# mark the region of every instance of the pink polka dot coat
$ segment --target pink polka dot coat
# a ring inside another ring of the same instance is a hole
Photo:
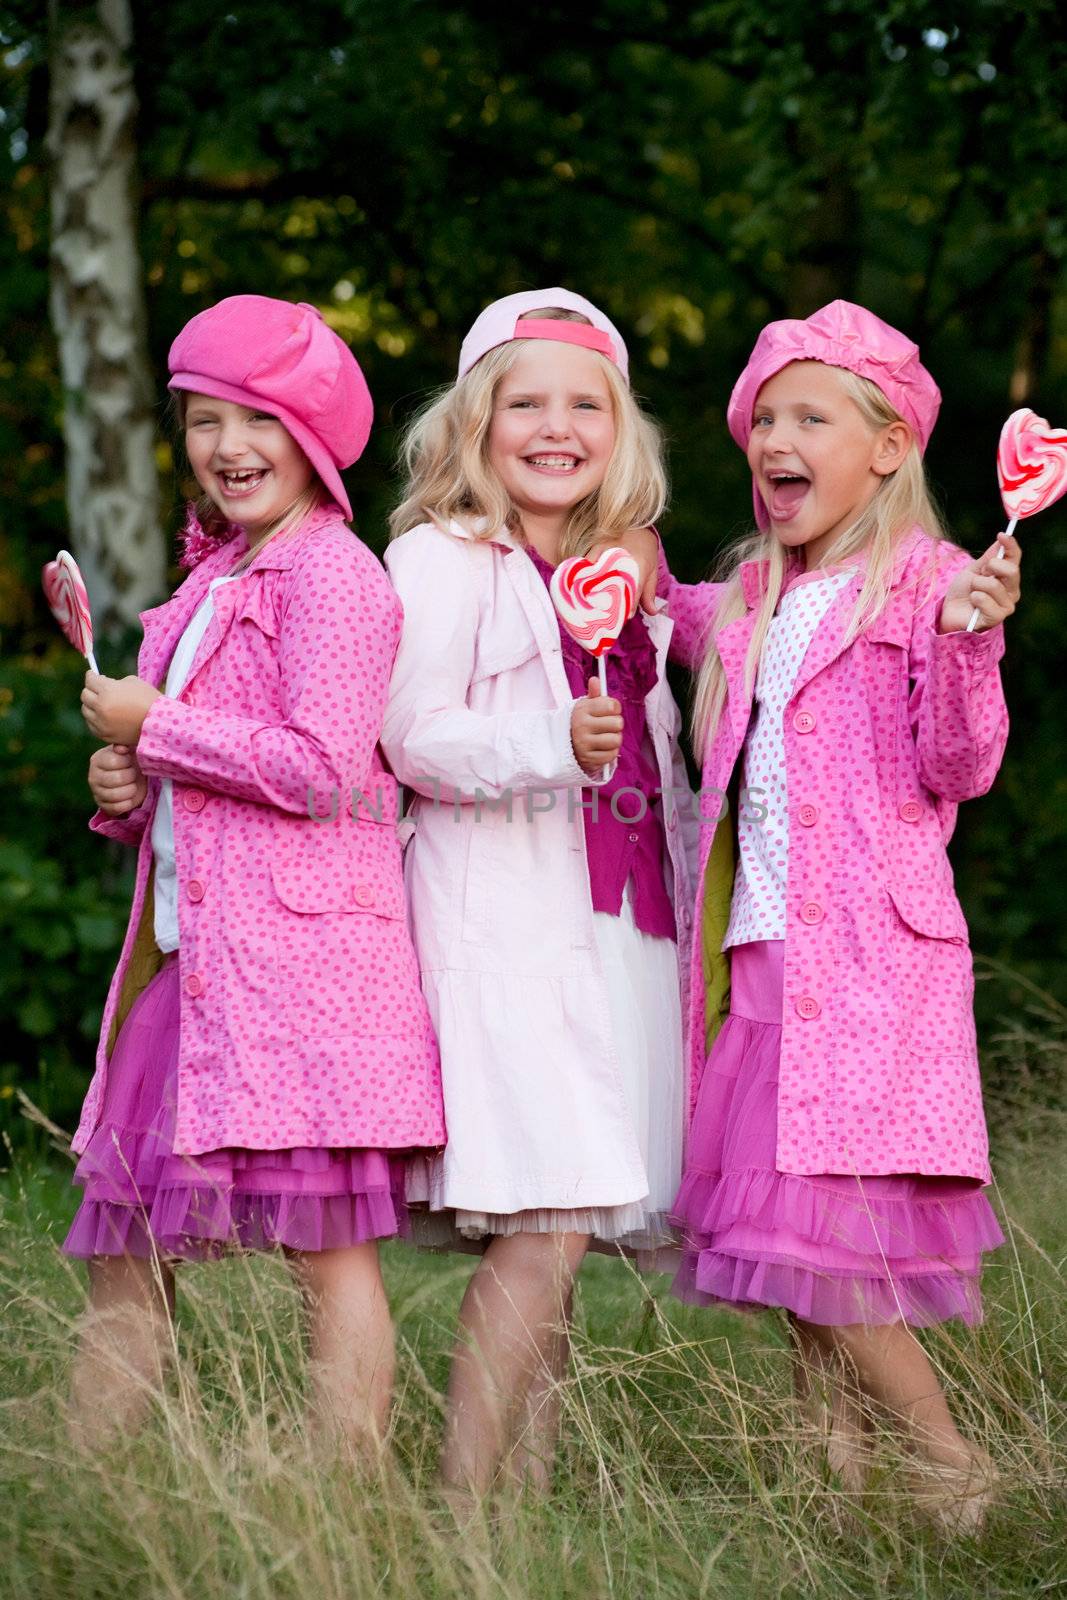
[[[117,1027],[160,959],[152,938],[151,821],[162,778],[173,780],[175,846],[179,888],[181,1035],[175,1150],[191,1155],[222,1147],[437,1147],[445,1141],[438,1057],[406,919],[397,819],[397,784],[380,759],[378,738],[403,613],[377,559],[341,521],[339,511],[321,509],[294,532],[270,542],[240,577],[214,591],[215,612],[179,697],[155,701],[144,724],[136,754],[151,782],[145,804],[123,819],[93,818],[94,830],[140,847],[130,925],[104,1013],[97,1065],[74,1144],[80,1152],[96,1126]],[[247,545],[240,534],[204,558],[167,603],[145,613],[138,676],[160,684],[178,639],[215,578],[228,572]]]
[[[941,600],[954,575],[970,560],[966,553],[915,528],[898,547],[889,602],[873,622],[846,647],[845,632],[863,581],[862,570],[843,587],[815,631],[784,712],[789,848],[777,1155],[778,1170],[796,1175],[921,1173],[990,1177],[973,1016],[973,974],[967,932],[946,850],[959,802],[986,792],[996,775],[1006,742],[1007,716],[997,664],[1004,650],[1003,628],[938,635]],[[727,706],[703,764],[703,790],[729,791],[753,710],[743,671],[766,564],[749,561],[739,573],[749,610],[721,631],[717,644],[728,682]],[[700,665],[723,585],[679,585],[664,570],[662,587],[675,628],[671,654],[693,668]],[[704,990],[699,943],[693,955],[689,1026],[693,1096],[704,1064]],[[702,823],[697,906],[703,906],[705,870],[716,823]],[[702,805],[711,819],[718,815],[717,799],[710,795]]]

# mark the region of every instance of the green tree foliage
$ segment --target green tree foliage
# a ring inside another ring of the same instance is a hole
[[[749,501],[745,468],[723,425],[728,390],[762,323],[843,296],[859,299],[918,338],[946,398],[928,460],[956,538],[978,550],[1001,525],[993,467],[1000,421],[1019,402],[1067,421],[1063,174],[1067,167],[1067,51],[1055,0],[973,0],[966,8],[893,0],[874,12],[860,0],[762,6],[751,0],[592,0],[583,8],[389,0],[319,0],[313,5],[163,0],[141,9],[134,70],[141,107],[142,237],[154,363],[162,378],[168,342],[190,313],[228,292],[257,291],[314,301],[355,347],[377,400],[378,429],[350,484],[362,533],[381,549],[399,424],[452,370],[462,330],[492,296],[559,280],[597,297],[628,334],[637,386],[669,433],[675,494],[665,533],[676,569],[694,577],[745,523]],[[4,928],[20,956],[6,982],[21,1031],[3,1049],[11,1077],[84,1065],[114,943],[102,931],[114,918],[116,857],[81,833],[81,774],[89,747],[73,718],[77,672],[61,667],[35,587],[39,566],[64,538],[55,359],[46,323],[47,175],[41,146],[48,79],[39,7],[0,5],[0,54],[7,83],[0,152],[7,226],[0,231],[0,446],[9,490],[0,506],[0,620],[9,661],[0,727],[5,762],[0,833],[28,855],[37,918],[67,928],[49,947],[13,903]],[[1063,512],[1024,526],[1027,596],[1011,630],[1006,678],[1016,731],[994,795],[964,810],[955,859],[976,947],[1057,987],[1067,946],[1059,894],[1067,869],[1067,721],[1060,663],[1067,605],[1057,580],[1067,543]],[[73,934],[84,894],[106,906],[93,938]],[[27,771],[43,814],[27,828]]]

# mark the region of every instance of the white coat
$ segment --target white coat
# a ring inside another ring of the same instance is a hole
[[[580,791],[591,783],[575,759],[569,735],[574,696],[564,669],[557,619],[546,587],[535,566],[507,531],[479,540],[455,522],[447,529],[421,524],[391,544],[385,562],[406,614],[382,734],[382,745],[400,781],[414,792],[405,873],[423,986],[440,1044],[448,1142],[431,1181],[431,1205],[491,1213],[624,1205],[644,1198],[649,1188],[616,1061],[605,981],[595,939]],[[644,617],[657,652],[658,680],[645,703],[659,771],[683,984],[688,982],[693,900],[686,845],[691,798],[677,740],[681,718],[664,676],[672,623],[663,612]],[[681,994],[682,1018],[689,1014],[688,993]]]

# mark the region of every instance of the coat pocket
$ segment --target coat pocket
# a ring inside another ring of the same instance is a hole
[[[893,905],[900,919],[916,934],[928,938],[968,943],[968,931],[965,918],[954,893],[949,889],[916,884],[890,883],[886,887]]]
[[[413,963],[407,932],[399,847],[394,826],[367,822],[321,825],[283,820],[269,864],[273,888],[283,910],[278,926],[277,968],[287,1013],[294,1030],[318,1037],[387,1033],[391,1024],[387,1004],[394,993],[394,979],[400,965]]]
[[[896,915],[896,931],[889,934],[887,976],[891,979],[892,1012],[902,1045],[911,1055],[930,1060],[934,1074],[949,1057],[973,1057],[976,1048],[973,1012],[974,978],[965,918],[950,888],[894,884],[886,887]]]
[[[527,628],[525,636],[500,638],[495,629],[492,638],[479,638],[476,647],[476,655],[470,682],[474,684],[520,667],[538,655],[539,649],[537,641]]]

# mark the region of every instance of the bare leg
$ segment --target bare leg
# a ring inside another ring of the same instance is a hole
[[[826,1351],[839,1353],[853,1367],[860,1389],[897,1420],[926,1474],[922,1496],[947,1527],[977,1529],[990,1496],[994,1470],[985,1451],[960,1434],[932,1365],[915,1336],[903,1323],[869,1327],[859,1324],[830,1328],[803,1322],[799,1326]]]
[[[809,1326],[790,1315],[790,1330],[794,1348],[794,1389],[803,1412],[824,1443],[827,1461],[849,1493],[858,1494],[863,1491],[870,1463],[869,1440],[871,1420],[864,1408],[854,1369],[837,1350],[827,1349],[812,1333]]]
[[[153,1393],[160,1388],[170,1346],[174,1300],[174,1272],[159,1260],[118,1256],[94,1258],[89,1265],[89,1301],[72,1370],[70,1422],[73,1439],[85,1449],[97,1450],[119,1435],[135,1432],[143,1421]]]
[[[589,1245],[586,1234],[527,1234],[494,1237],[469,1283],[460,1312],[460,1325],[449,1383],[448,1408],[441,1472],[445,1488],[457,1492],[455,1498],[482,1496],[488,1491],[521,1423],[522,1409],[534,1379],[547,1374],[558,1357],[558,1332],[576,1273]]]
[[[393,1324],[380,1271],[377,1243],[372,1241],[354,1246],[317,1252],[294,1252],[289,1258],[304,1297],[307,1317],[312,1396],[311,1417],[313,1432],[336,1441],[338,1436],[368,1461],[376,1460],[387,1433],[395,1364]]]
[[[558,1440],[562,1392],[561,1387],[566,1377],[570,1356],[570,1328],[573,1311],[573,1289],[563,1303],[559,1324],[553,1330],[547,1346],[545,1363],[535,1374],[528,1388],[522,1410],[522,1420],[517,1442],[508,1463],[509,1473],[516,1483],[540,1494],[546,1494],[550,1488]]]

